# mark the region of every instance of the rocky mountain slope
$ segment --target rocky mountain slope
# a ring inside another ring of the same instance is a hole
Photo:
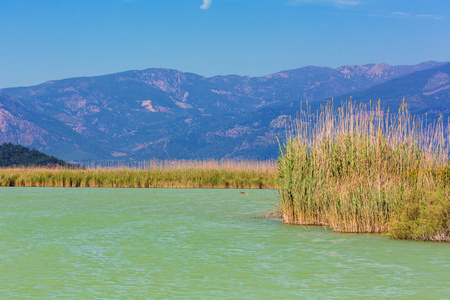
[[[393,109],[398,109],[404,98],[412,114],[423,115],[427,114],[428,119],[432,121],[439,118],[442,115],[446,120],[450,115],[450,64],[445,64],[434,68],[417,72],[379,84],[365,90],[349,94],[342,95],[336,99],[339,100],[347,99],[351,95],[356,102],[366,102],[371,99],[376,100],[381,99],[384,106]]]
[[[219,158],[228,157],[251,158],[273,158],[277,156],[276,136],[282,137],[284,133],[284,120],[298,111],[300,100],[307,100],[314,104],[325,98],[375,89],[384,84],[389,86],[376,98],[382,98],[393,90],[398,91],[402,87],[397,84],[388,84],[394,80],[403,80],[404,76],[412,76],[408,81],[414,80],[414,74],[427,69],[431,80],[425,93],[436,96],[447,91],[442,84],[447,77],[433,73],[434,68],[444,67],[443,63],[429,62],[413,66],[391,66],[384,64],[374,64],[362,66],[345,66],[335,69],[320,67],[310,67],[280,72],[263,77],[221,76],[206,78],[195,74],[165,69],[149,69],[141,71],[132,71],[96,77],[75,78],[48,82],[36,86],[4,89],[0,92],[0,142],[13,142],[40,149],[66,160],[128,159],[171,158]],[[413,97],[414,91],[405,96]],[[443,68],[442,74],[448,74]]]

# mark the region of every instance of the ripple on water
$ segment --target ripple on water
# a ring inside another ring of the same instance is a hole
[[[75,299],[86,298],[267,298],[355,298],[377,297],[446,298],[450,293],[449,283],[450,249],[448,244],[396,241],[377,235],[338,234],[321,227],[286,226],[272,219],[255,219],[250,215],[240,214],[267,208],[270,204],[250,202],[252,196],[239,194],[240,190],[133,189],[116,189],[2,188],[0,195],[0,239],[0,298],[32,298],[36,299],[66,297]],[[256,196],[273,197],[273,191],[251,191]]]

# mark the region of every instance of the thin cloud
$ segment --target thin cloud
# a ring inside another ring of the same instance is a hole
[[[411,15],[410,13],[402,12],[394,12],[390,14],[394,17],[410,17]]]
[[[203,4],[200,7],[200,9],[206,10],[209,9],[210,5],[211,7],[212,1],[213,0],[203,0]]]
[[[345,7],[355,6],[361,4],[361,0],[288,0],[287,4],[290,5],[331,5],[342,8]]]
[[[368,15],[371,17],[383,18],[400,19],[425,19],[440,20],[443,18],[440,16],[428,14],[417,14],[417,15],[405,12],[393,12],[391,13],[386,15],[374,14]]]
[[[416,16],[419,18],[425,18],[437,20],[441,20],[443,18],[440,16],[433,15],[427,14],[421,14]]]

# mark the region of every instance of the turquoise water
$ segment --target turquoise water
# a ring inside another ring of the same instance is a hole
[[[172,299],[176,298],[195,299],[300,299],[389,297],[400,298],[450,298],[450,244],[388,240],[385,236],[374,235],[338,234],[321,227],[288,226],[272,219],[255,219],[256,213],[245,215],[241,214],[271,207],[277,198],[276,193],[269,190],[246,191],[251,195],[240,194],[241,190],[167,189],[21,188],[0,188],[0,299]]]

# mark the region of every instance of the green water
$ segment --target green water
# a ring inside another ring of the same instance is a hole
[[[238,190],[159,189],[0,188],[0,299],[47,299],[52,298],[87,299],[172,299],[176,298],[197,299],[300,299],[389,297],[400,298],[450,298],[450,244],[398,241],[375,235],[338,234],[320,227],[287,226],[273,219],[254,219],[255,214],[226,217],[271,207],[263,201],[277,201],[274,191],[247,191],[253,195],[241,195]]]

